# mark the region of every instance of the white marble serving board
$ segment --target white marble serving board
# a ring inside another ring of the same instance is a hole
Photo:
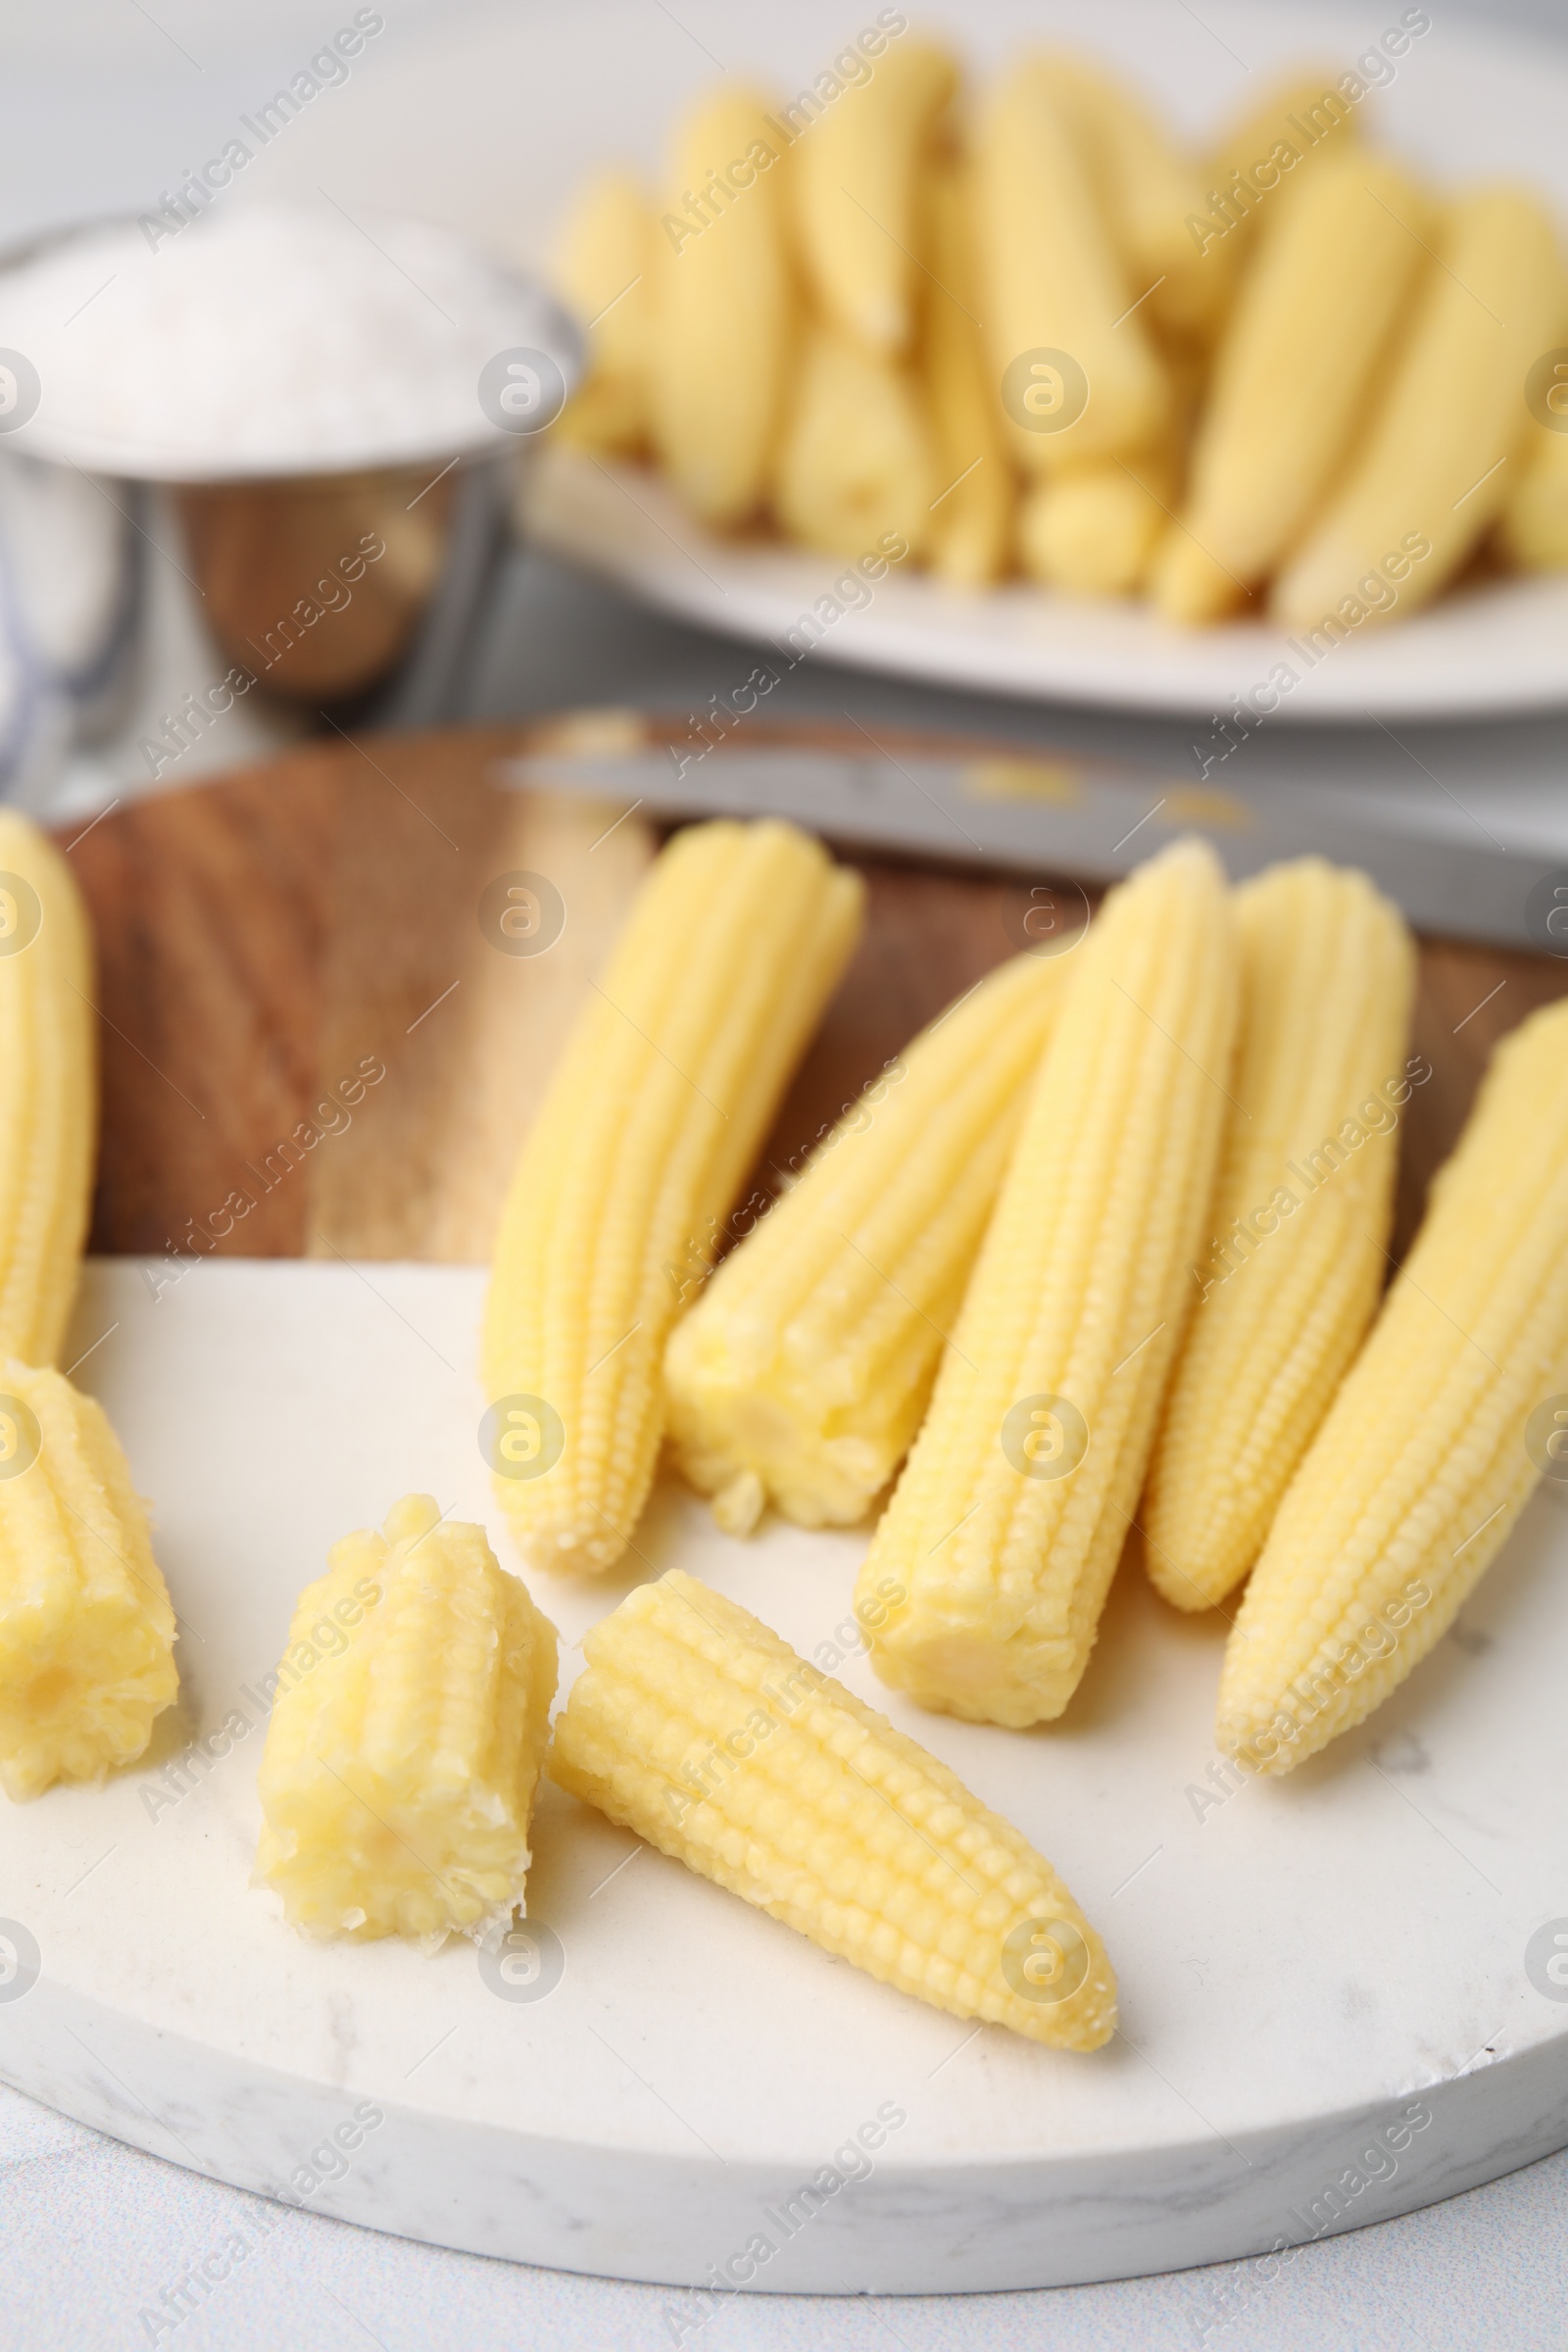
[[[502,1976],[464,1941],[440,1951],[307,1945],[249,1884],[264,1718],[255,1694],[330,1543],[416,1488],[507,1542],[476,1444],[482,1400],[472,1369],[482,1273],[435,1266],[201,1262],[161,1295],[131,1261],[90,1267],[71,1352],[121,1429],[185,1632],[179,1651],[189,1723],[104,1789],[58,1790],[0,1819],[0,2077],[68,2113],[180,2164],[372,2227],[492,2254],[635,2278],[797,2290],[981,2289],[1085,2280],[1229,2258],[1411,2209],[1568,2144],[1568,1994],[1544,1966],[1568,1891],[1561,1791],[1568,1779],[1568,1518],[1561,1489],[1543,1493],[1452,1634],[1373,1722],[1281,1786],[1246,1784],[1212,1804],[1210,1715],[1222,1626],[1177,1619],[1125,1561],[1094,1664],[1064,1724],[1029,1736],[959,1724],[888,1700],[858,1654],[833,1669],[932,1747],[1052,1857],[1105,1936],[1122,1983],[1122,2034],[1097,2056],[1061,2055],[924,2008],[857,1974],[551,1789],[540,1807],[528,1907],[550,1965],[530,1983],[525,1952]],[[722,1537],[691,1497],[659,1493],[624,1579],[535,1588],[567,1646],[635,1580],[677,1561],[746,1603],[821,1664],[852,1642],[850,1586],[862,1539],[769,1527],[749,1545]],[[160,1803],[169,1758],[238,1712],[249,1727],[183,1777],[188,1792]],[[690,2342],[718,2303],[672,2294],[671,2328]]]

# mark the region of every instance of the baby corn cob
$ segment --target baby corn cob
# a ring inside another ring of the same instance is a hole
[[[1024,568],[1036,579],[1074,595],[1126,595],[1141,586],[1167,521],[1173,469],[1163,452],[1148,458],[1104,461],[1041,482],[1024,501],[1018,520],[1019,553]]]
[[[1017,1728],[1060,1714],[1082,1676],[1144,1477],[1165,1375],[1194,1293],[1187,1270],[1207,1211],[1229,1078],[1238,991],[1234,923],[1219,864],[1202,844],[1180,842],[1109,896],[1082,949],[923,1426],[861,1570],[856,1600],[877,1673],[926,1706]],[[890,1610],[879,1607],[890,1582],[902,1596]]]
[[[1425,1221],[1373,1328],[1284,1498],[1228,1642],[1217,1711],[1220,1744],[1260,1771],[1285,1773],[1369,1715],[1439,1640],[1513,1527],[1544,1461],[1531,1414],[1568,1389],[1568,1002],[1538,1011],[1500,1044],[1454,1154],[1435,1179]]]
[[[1036,351],[1063,352],[1087,379],[1088,401],[1076,420],[1057,430],[1029,430],[1012,411],[1007,438],[1016,462],[1030,476],[1148,445],[1167,421],[1169,387],[1141,315],[1131,308],[1143,288],[1130,285],[1048,63],[1033,63],[1014,71],[991,104],[976,153],[977,239],[982,274],[982,306],[994,377],[1006,380],[1007,370]]]
[[[1154,320],[1171,335],[1200,339],[1213,332],[1230,291],[1232,250],[1215,238],[1206,245],[1188,224],[1205,207],[1199,168],[1177,152],[1160,123],[1122,81],[1072,58],[1043,61],[1082,137],[1102,203],[1129,274]]]
[[[1432,270],[1368,438],[1327,512],[1276,585],[1272,609],[1291,630],[1324,632],[1330,642],[1366,619],[1418,609],[1437,595],[1506,505],[1529,424],[1520,395],[1526,372],[1543,352],[1561,341],[1568,323],[1562,264],[1552,223],[1534,196],[1499,188],[1456,201]]]
[[[777,135],[769,133],[758,99],[727,91],[698,106],[677,141],[675,181],[652,240],[649,373],[652,427],[656,448],[673,483],[699,517],[721,526],[745,521],[762,497],[779,425],[794,323]]]
[[[571,1034],[523,1152],[502,1220],[485,1317],[483,1375],[502,1433],[490,1449],[499,1494],[526,1562],[551,1569],[605,1569],[622,1553],[650,1489],[664,1420],[659,1366],[685,1284],[710,1263],[717,1225],[764,1136],[784,1087],[853,949],[861,920],[862,884],[792,826],[769,822],[703,824],[678,835],[650,868],[611,961]]]
[[[64,858],[24,816],[0,808],[0,1355],[39,1366],[58,1356],[74,1298],[90,1203],[96,1141],[97,1095],[91,943],[85,911]]]
[[[1216,360],[1213,385],[1194,449],[1192,491],[1179,528],[1168,535],[1153,572],[1154,601],[1169,618],[1187,622],[1212,619],[1269,573],[1313,518],[1344,461],[1402,307],[1423,262],[1428,209],[1411,183],[1390,164],[1347,148],[1320,161],[1244,285]]]
[[[572,398],[562,419],[563,435],[581,446],[612,452],[637,452],[645,445],[648,430],[651,238],[655,228],[642,191],[626,174],[605,174],[589,184],[573,206],[558,258],[555,278],[586,326],[591,321],[591,365],[586,380]]]
[[[1568,570],[1568,431],[1535,426],[1523,450],[1518,477],[1510,492],[1500,519],[1499,537],[1503,552],[1511,562],[1528,571]]]
[[[255,1881],[280,1893],[289,1922],[316,1937],[341,1934],[364,1941],[395,1933],[434,1947],[454,1930],[481,1938],[506,1925],[524,1896],[530,1820],[557,1681],[557,1634],[518,1580],[501,1570],[480,1526],[442,1521],[433,1498],[410,1494],[389,1512],[383,1534],[360,1532],[333,1545],[326,1574],[305,1590],[296,1608],[258,1781],[265,1816]]]
[[[807,277],[824,318],[870,353],[893,359],[906,353],[913,339],[915,302],[913,254],[919,244],[917,214],[936,122],[957,84],[957,71],[950,55],[928,43],[901,41],[879,61],[871,77],[844,94],[810,128],[791,157],[789,190],[798,243]]]
[[[1309,858],[1272,868],[1235,894],[1242,958],[1242,1022],[1231,1111],[1211,1215],[1213,1242],[1192,1273],[1200,1298],[1171,1382],[1152,1457],[1145,1520],[1149,1574],[1176,1606],[1199,1610],[1220,1601],[1256,1559],[1282,1495],[1374,1313],[1383,1283],[1396,1165],[1398,1107],[1412,1092],[1403,1053],[1414,981],[1413,947],[1401,917],[1361,875]]]
[[[923,553],[932,526],[931,503],[938,488],[931,438],[913,378],[898,365],[871,354],[843,336],[813,331],[807,340],[794,406],[779,455],[774,504],[783,527],[802,542],[852,559],[868,553],[886,533],[902,538],[910,556]]]
[[[177,1695],[177,1678],[172,1654],[176,1627],[163,1578],[152,1552],[144,1507],[132,1488],[123,1456],[101,1407],[55,1372],[0,1361],[0,1784],[16,1800],[34,1796],[58,1781],[90,1782],[143,1754],[155,1719]]]
[[[1207,199],[1198,232],[1207,256],[1234,249],[1234,264],[1239,264],[1256,235],[1271,234],[1315,175],[1320,164],[1338,157],[1360,137],[1357,115],[1334,87],[1338,70],[1285,84],[1236,124],[1209,159],[1203,174]],[[1206,239],[1208,229],[1224,243],[1218,248]]]
[[[1021,1117],[1024,1099],[1069,967],[1068,960],[1018,956],[945,1013],[865,1092],[751,1236],[720,1266],[700,1302],[673,1331],[665,1356],[665,1396],[680,1466],[693,1485],[714,1496],[715,1515],[735,1532],[748,1532],[768,1498],[800,1525],[857,1522],[897,1468],[925,1409],[942,1339],[956,1315]]]
[[[1004,447],[995,388],[989,379],[982,334],[973,314],[976,274],[972,245],[972,186],[966,173],[952,166],[936,170],[930,189],[931,270],[924,310],[923,371],[937,471],[941,477],[930,507],[929,562],[936,574],[960,587],[981,587],[999,578],[1007,565],[1015,497],[1012,467]]]
[[[1115,2029],[1115,1982],[1100,1939],[1051,1867],[1011,1826],[982,1806],[951,1771],[734,1603],[678,1570],[636,1590],[584,1640],[586,1668],[572,1688],[546,1764],[552,1779],[668,1854],[884,1983],[957,2016],[1001,2024],[1035,2040],[1083,2051],[1102,2045]]]

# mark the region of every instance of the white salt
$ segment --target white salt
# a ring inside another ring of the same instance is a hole
[[[166,480],[218,479],[425,462],[501,444],[504,436],[479,405],[478,378],[487,362],[505,350],[545,350],[572,378],[572,332],[547,298],[451,231],[368,214],[359,224],[326,205],[218,207],[151,247],[135,221],[81,233],[0,274],[0,347],[22,352],[37,370],[41,389],[35,416],[8,436],[10,448],[106,472]]]

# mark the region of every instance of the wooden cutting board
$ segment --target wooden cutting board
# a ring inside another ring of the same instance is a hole
[[[139,801],[60,835],[92,910],[98,938],[104,1124],[92,1249],[152,1258],[172,1250],[483,1262],[509,1172],[567,1026],[608,951],[660,835],[625,806],[509,788],[497,762],[560,741],[547,724],[323,741],[200,787]],[[867,932],[764,1149],[759,1180],[804,1146],[940,1005],[1021,945],[1019,881],[862,858],[870,895]],[[1409,1239],[1431,1172],[1453,1143],[1493,1042],[1538,1004],[1568,991],[1568,961],[1425,940],[1414,1040],[1435,1075],[1412,1099],[1404,1132],[1396,1248]],[[504,954],[481,922],[481,900],[499,875],[544,874],[564,903],[564,929],[547,955]]]

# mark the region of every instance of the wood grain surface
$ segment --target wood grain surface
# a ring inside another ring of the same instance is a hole
[[[156,1260],[169,1251],[485,1260],[511,1165],[569,1022],[610,946],[659,836],[623,806],[509,788],[496,772],[500,759],[551,747],[550,729],[510,727],[411,736],[329,739],[208,785],[139,801],[61,836],[95,919],[103,1058],[103,1132],[92,1248]],[[858,860],[870,888],[867,933],[783,1106],[753,1182],[766,1191],[890,1054],[944,1004],[1025,942],[1020,884],[889,860]],[[1493,1042],[1536,1005],[1568,991],[1568,961],[1426,940],[1412,1045],[1433,1066],[1405,1115],[1396,1255],[1413,1231],[1429,1176],[1455,1139]],[[528,875],[558,892],[564,925],[544,953],[524,925],[498,925],[497,895]]]

